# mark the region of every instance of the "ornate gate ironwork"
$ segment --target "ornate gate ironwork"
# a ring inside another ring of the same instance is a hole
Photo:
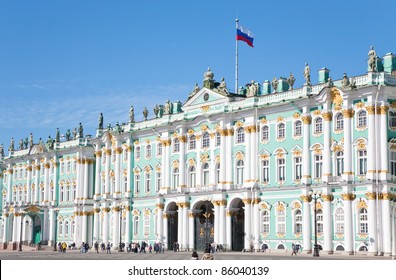
[[[245,233],[244,228],[245,218],[244,211],[242,207],[240,207],[239,211],[232,214],[231,226],[232,238],[232,243],[231,245],[232,251],[242,251],[244,248],[244,239]]]
[[[195,220],[195,249],[200,251],[204,251],[210,244],[214,242],[214,220],[213,203],[207,201],[202,204],[200,208],[201,212],[196,215]]]
[[[173,247],[173,243],[178,241],[178,214],[176,213],[172,214],[171,214],[168,219],[168,249],[172,249]]]

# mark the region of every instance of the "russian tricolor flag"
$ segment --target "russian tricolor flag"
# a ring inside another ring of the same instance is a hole
[[[254,36],[249,30],[242,28],[244,27],[238,26],[237,29],[236,40],[240,40],[246,42],[249,46],[253,47],[253,44]]]

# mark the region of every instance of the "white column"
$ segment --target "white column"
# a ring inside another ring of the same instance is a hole
[[[234,164],[232,151],[234,135],[234,131],[233,128],[227,130],[226,145],[226,162],[225,160],[226,168],[226,183],[228,190],[233,184],[233,176],[232,178],[233,172],[232,173],[233,168],[233,164]]]
[[[375,192],[373,193],[366,193],[366,196],[368,200],[368,222],[369,242],[369,246],[368,250],[369,254],[373,255],[377,255],[378,253],[378,246],[377,225],[377,220],[376,211],[377,213],[376,204],[376,194]]]
[[[183,216],[183,203],[179,203],[181,202],[177,203],[178,207],[177,213],[178,217],[178,232],[177,241],[180,245],[183,244],[183,221],[184,223]]]
[[[59,204],[60,200],[60,194],[59,177],[59,161],[57,157],[55,155],[54,160],[53,166],[54,170],[53,173],[54,191],[55,198],[53,198],[56,202],[57,203]]]
[[[378,200],[382,205],[382,227],[383,239],[382,237],[383,243],[383,250],[384,254],[388,256],[391,255],[391,215],[390,198],[390,194],[388,193],[383,193],[382,196],[382,200]]]
[[[186,207],[183,207],[183,234],[182,232],[183,240],[182,238],[183,242],[181,245],[183,250],[184,249],[188,249],[188,248],[189,240],[188,242],[189,234],[188,236],[189,229],[189,225],[188,221],[189,221],[188,217],[189,207],[189,203],[187,202],[183,205]]]
[[[121,212],[120,210],[117,206],[112,208],[113,212],[113,241],[112,239],[114,249],[119,247],[120,238],[119,240],[120,234],[120,218]]]
[[[35,193],[34,202],[36,205],[39,201],[40,185],[40,164],[38,160],[36,160],[35,169],[36,174],[35,181]]]
[[[250,179],[254,181],[252,183],[259,182],[259,179],[257,175],[258,173],[258,165],[259,167],[258,158],[258,127],[255,123],[251,128],[251,158],[250,156],[251,160],[250,171],[251,169],[250,175]]]
[[[18,224],[20,223],[19,218],[20,217],[18,213],[16,213],[14,214],[13,225],[12,238],[12,242],[16,242],[18,241],[17,237],[18,231]]]
[[[251,231],[251,202],[252,202],[251,198],[246,198],[248,199],[243,199],[243,201],[245,205],[245,231],[244,246],[245,250],[250,250],[250,244],[252,236]]]
[[[83,242],[87,243],[88,241],[88,212],[86,211],[85,210],[82,214],[82,231],[81,242]]]
[[[103,237],[102,237],[104,244],[105,242],[106,246],[109,241],[109,216],[110,208],[106,207],[104,208],[102,208],[103,214],[103,222],[102,227]]]
[[[351,109],[344,109],[342,113],[343,113],[344,123],[344,173],[342,177],[342,179],[348,182],[352,181],[354,176],[353,168],[352,155],[352,126],[351,124],[354,113],[355,112]]]
[[[254,221],[253,226],[254,244],[254,245],[256,252],[259,252],[260,248],[260,229],[259,204],[261,200],[262,199],[256,198],[254,200],[253,215]]]
[[[89,167],[90,159],[85,158],[87,159],[83,160],[84,165],[84,176],[83,183],[84,181],[83,188],[83,194],[82,198],[84,199],[88,199],[89,197]]]
[[[350,193],[346,193],[341,195],[343,199],[344,221],[344,233],[345,249],[345,253],[348,254],[353,254],[355,250],[354,247],[354,242],[353,221],[352,202],[355,198],[355,195]]]
[[[376,140],[376,131],[378,128],[376,130],[375,124],[375,113],[374,106],[366,106],[366,109],[368,113],[368,123],[367,127],[368,131],[367,134],[368,139],[367,144],[368,144],[367,151],[367,179],[374,180],[376,172],[375,171],[376,154],[375,150]]]
[[[324,248],[323,246],[324,251],[330,254],[333,253],[333,241],[332,243],[333,237],[332,216],[332,214],[331,203],[334,198],[332,194],[328,193],[329,194],[323,194],[322,196],[323,202],[324,200],[323,207],[323,224]]]
[[[171,143],[171,140],[165,140],[163,149],[165,152],[165,164],[164,166],[166,171],[164,175],[165,175],[164,179],[165,183],[165,185],[167,188],[171,187],[171,184],[170,175],[172,172],[172,167],[170,166],[171,162],[170,164]],[[180,182],[180,177],[185,175],[179,173],[179,184]],[[179,167],[180,169],[180,166]]]
[[[189,235],[188,248],[189,250],[193,250],[195,249],[194,242],[195,237],[194,226],[194,214],[191,210],[188,212],[189,218],[188,217],[189,224]]]
[[[226,136],[225,138],[227,131],[226,129],[222,129],[224,130],[220,130],[220,176],[219,181],[222,188],[223,189],[225,188],[226,176]]]
[[[131,207],[127,206],[125,209],[126,217],[126,221],[125,238],[125,243],[130,243],[131,241]]]
[[[215,152],[214,154],[215,146],[215,142],[216,136],[215,138],[215,133],[211,133],[210,136],[210,158],[209,181],[209,186],[213,187],[213,189],[218,189],[220,188],[217,183],[216,178],[216,171],[217,173],[215,158]]]
[[[121,173],[120,169],[121,161],[122,147],[118,147],[113,150],[116,156],[115,161],[115,192],[113,195],[113,197],[118,198],[121,196],[120,188],[120,184],[121,180],[120,181]]]
[[[213,202],[214,206],[214,242],[217,244],[219,244],[220,223],[220,205],[220,201],[215,201]]]
[[[94,210],[93,231],[93,242],[95,242],[99,240],[99,218],[100,208],[96,208],[92,209]]]
[[[162,243],[163,239],[163,214],[164,204],[162,203],[158,203],[157,206],[157,218],[158,216],[157,223],[158,238]]]
[[[56,222],[55,218],[55,214],[54,209],[50,209],[49,211],[50,221],[49,236],[50,244],[48,245],[53,245],[53,244],[55,241],[55,229],[57,225]]]
[[[167,181],[166,179],[168,171],[169,169],[169,172],[172,172],[172,167],[169,168],[166,163],[166,158],[165,154],[166,152],[166,148],[164,142],[166,141],[162,140],[161,141],[160,140],[162,147],[161,164],[161,179],[162,177],[160,189],[163,193],[166,193],[166,187],[169,187],[169,185],[167,185]]]
[[[251,137],[250,128],[248,127],[246,128],[245,129],[245,144],[246,142],[245,149],[245,158],[244,165],[245,163],[244,170],[244,181],[243,183],[245,186],[250,185],[251,175],[251,156],[252,158],[251,151]]]
[[[49,183],[50,179],[49,176],[50,162],[49,164],[48,159],[45,160],[44,169],[44,197],[43,202],[47,204],[48,204],[49,200]]]
[[[129,198],[132,196],[132,192],[131,188],[132,184],[132,176],[133,172],[132,167],[132,150],[131,146],[128,146],[127,151],[128,155],[127,170],[127,192],[126,197]]]
[[[30,203],[32,202],[31,193],[31,186],[32,170],[32,166],[30,165],[30,161],[27,162],[27,168],[26,166],[27,172],[27,201],[25,202]]]
[[[379,152],[381,164],[380,170],[377,172],[379,172],[380,180],[386,180],[390,177],[388,163],[388,155],[389,151],[388,144],[388,132],[387,115],[389,107],[385,105],[380,107],[379,124],[380,129],[379,132],[379,146],[380,152]]]
[[[228,209],[226,209],[226,246],[227,250],[231,250],[231,234],[232,236],[231,229],[231,220],[232,212]]]
[[[392,259],[396,259],[396,202],[394,197],[392,212]]]
[[[311,220],[311,212],[310,203],[312,200],[311,196],[306,195],[302,195],[301,198],[303,201],[303,251],[307,253],[311,253],[312,251],[312,242],[311,237],[312,239]]]
[[[7,242],[10,241],[10,232],[11,234],[10,224],[9,213],[5,213],[7,214],[4,214],[4,225],[3,238],[3,242]]]
[[[168,246],[168,221],[169,215],[168,213],[164,213],[163,216],[163,240],[161,240],[162,244],[163,245],[165,249],[169,249]]]
[[[332,172],[331,171],[331,127],[332,113],[327,111],[322,113],[322,114],[324,121],[324,131],[323,146],[324,144],[323,153],[323,174],[322,178],[324,182],[328,182]]]
[[[110,195],[110,172],[111,154],[111,149],[107,148],[106,150],[106,154],[105,173],[105,198],[108,198]]]
[[[102,153],[100,149],[100,145],[99,144],[95,153],[96,157],[95,180],[95,191],[94,195],[97,196],[98,196],[102,195],[101,190],[101,175],[100,177],[101,169],[101,161]]]
[[[186,175],[185,177],[186,169],[186,138],[184,129],[182,129],[181,132],[182,136],[178,137],[179,141],[180,148],[179,155],[179,175],[180,173],[179,181],[179,185],[182,192],[184,192],[185,191],[187,186],[186,183]]]
[[[10,164],[8,164],[7,175],[7,202],[11,202],[12,194],[12,188],[13,174],[13,170]],[[39,189],[38,183],[36,186],[37,189]]]
[[[218,243],[223,245],[224,246],[226,238],[225,239],[226,230],[225,232],[226,227],[225,220],[226,217],[224,216],[226,215],[225,208],[227,203],[228,202],[224,199],[220,201],[219,210],[219,215],[218,213],[219,219],[219,238]]]
[[[311,174],[310,165],[311,167],[310,158],[310,131],[311,127],[310,126],[312,119],[310,115],[305,113],[302,117],[303,125],[303,152],[302,173],[303,171],[302,182],[303,184],[308,185],[311,183]]]

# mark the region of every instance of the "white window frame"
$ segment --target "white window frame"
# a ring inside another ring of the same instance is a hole
[[[300,120],[296,120],[294,123],[294,130],[293,128],[294,132],[294,137],[301,137],[302,135],[302,121]]]
[[[195,150],[196,148],[196,137],[195,135],[191,135],[189,138],[189,150]]]
[[[294,234],[302,234],[303,230],[303,218],[301,209],[296,209],[294,212]]]
[[[367,150],[358,150],[357,153],[357,173],[359,176],[363,176],[367,174]]]
[[[335,234],[344,234],[345,232],[345,212],[343,208],[342,207],[338,207],[335,209],[334,216],[334,230]]]
[[[277,158],[277,180],[278,182],[282,182],[286,180],[286,161],[284,157],[280,158]]]
[[[277,125],[277,139],[281,139],[286,138],[286,124],[282,122]]]
[[[242,160],[237,160],[236,165],[236,183],[237,185],[241,185],[243,184],[244,176],[244,166],[245,168],[244,161]]]
[[[197,176],[196,178],[196,167],[192,165],[192,166],[189,167],[188,172],[188,180],[189,188],[195,188],[196,186],[197,181],[196,180]]]
[[[302,156],[296,156],[293,158],[293,162],[294,170],[293,168],[294,174],[293,173],[294,180],[301,180],[302,178]]]
[[[237,132],[236,143],[239,144],[245,143],[245,132],[243,127],[239,127],[237,130]]]
[[[261,141],[269,141],[270,134],[270,130],[268,125],[264,125],[262,128],[261,139]]]
[[[262,159],[261,162],[261,173],[262,171],[261,181],[264,183],[268,183],[270,179],[270,164],[269,159]]]
[[[266,210],[263,210],[261,215],[262,219],[261,228],[261,233],[265,235],[271,234],[270,233],[270,222],[271,218],[270,211]]]
[[[209,148],[210,146],[210,136],[208,132],[204,132],[202,136],[202,148]]]
[[[359,225],[358,226],[358,230],[359,234],[368,234],[369,230],[368,232],[368,212],[366,208],[360,208],[358,212],[358,221]]]
[[[335,125],[334,130],[336,131],[340,131],[344,129],[344,118],[342,113],[341,112],[337,113],[334,117],[334,127]]]
[[[276,220],[276,233],[279,234],[286,234],[286,214],[285,210],[279,210],[277,211]]]
[[[207,187],[209,186],[210,182],[210,167],[208,163],[204,163],[202,167],[202,186]]]
[[[317,134],[323,133],[323,118],[321,117],[317,117],[316,119],[315,117],[314,123],[314,127],[313,125],[314,131],[314,133]]]
[[[174,137],[173,144],[173,152],[176,153],[180,152],[180,140],[176,137],[175,139]]]
[[[134,179],[135,179],[134,190],[135,193],[140,193],[140,186],[141,188],[140,184],[141,178],[140,173],[136,173],[138,174],[135,174]]]
[[[323,155],[321,154],[314,154],[313,157],[314,158],[313,165],[314,171],[313,175],[314,179],[321,179],[323,175]]]

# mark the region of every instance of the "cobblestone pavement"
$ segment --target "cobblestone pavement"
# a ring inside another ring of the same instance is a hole
[[[101,252],[97,253],[91,250],[87,253],[81,253],[77,250],[70,250],[65,253],[56,252],[48,250],[43,251],[0,251],[0,259],[3,260],[187,260],[191,258],[191,252],[177,252],[167,251],[163,254],[147,253],[137,253],[118,252],[114,251],[110,254],[106,254],[106,252]],[[384,256],[380,256],[352,255],[353,256],[339,254],[339,253],[330,255],[322,253],[319,257],[314,257],[310,254],[299,253],[297,256],[291,256],[291,253],[269,252],[264,253],[262,252],[253,253],[245,252],[216,252],[214,255],[215,260],[297,260],[390,260],[392,257]],[[198,252],[198,256],[202,256],[203,252]]]

